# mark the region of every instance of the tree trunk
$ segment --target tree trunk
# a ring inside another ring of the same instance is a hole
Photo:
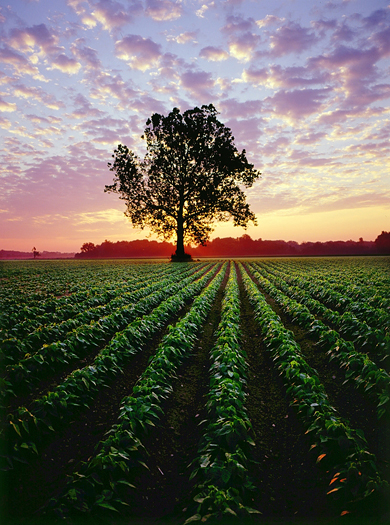
[[[177,258],[183,258],[185,257],[184,246],[184,227],[183,220],[182,216],[179,215],[179,217],[177,223],[177,241],[176,250],[175,254]]]

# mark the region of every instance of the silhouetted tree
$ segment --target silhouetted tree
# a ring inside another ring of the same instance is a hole
[[[34,246],[32,250],[34,259],[38,256],[40,256],[41,255],[39,251],[38,252]]]
[[[95,247],[94,243],[90,242],[86,243],[84,243],[81,248],[81,252],[86,253],[92,252],[95,248]]]
[[[375,244],[379,253],[388,254],[390,254],[390,232],[382,231],[380,235],[375,239]]]
[[[143,229],[146,225],[155,233],[168,241],[176,234],[176,259],[185,259],[184,243],[199,243],[204,245],[213,229],[211,224],[215,221],[225,221],[233,217],[234,225],[246,228],[250,220],[256,224],[255,215],[251,212],[244,193],[239,186],[250,187],[260,174],[247,160],[245,149],[240,153],[235,146],[231,130],[217,119],[217,112],[213,105],[187,110],[182,115],[177,107],[165,117],[156,113],[147,122],[143,138],[146,142],[147,152],[143,161],[124,145],[119,144],[113,155],[114,162],[108,164],[110,171],[115,173],[114,184],[105,186],[105,192],[117,192],[126,203],[127,209],[125,213],[135,227]]]

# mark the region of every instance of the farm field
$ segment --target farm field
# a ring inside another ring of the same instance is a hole
[[[185,263],[122,260],[8,261],[0,263],[1,455],[1,523],[166,523],[179,524],[220,520],[224,523],[334,523],[335,518],[351,523],[386,523],[390,516],[390,257],[325,257],[317,258],[265,258],[241,260],[207,260]]]

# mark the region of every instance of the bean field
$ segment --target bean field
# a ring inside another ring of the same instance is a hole
[[[2,523],[110,523],[114,524],[169,523],[334,523],[335,519],[353,523],[385,523],[390,517],[390,286],[389,257],[271,258],[239,260],[206,260],[184,263],[121,260],[9,261],[0,263],[1,480],[0,497]]]

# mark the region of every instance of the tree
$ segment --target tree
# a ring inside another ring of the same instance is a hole
[[[378,252],[384,254],[390,254],[390,232],[382,231],[380,235],[379,234],[375,240],[375,244]]]
[[[256,224],[255,215],[251,212],[244,193],[239,186],[250,187],[261,174],[247,161],[245,149],[240,153],[235,146],[231,130],[217,119],[218,112],[213,105],[205,106],[182,113],[176,107],[166,117],[156,113],[147,121],[143,138],[146,142],[147,153],[142,161],[124,145],[119,144],[112,157],[116,160],[108,164],[110,171],[115,173],[114,184],[105,186],[105,192],[116,192],[126,203],[127,209],[125,214],[134,226],[142,229],[146,226],[165,240],[170,240],[176,233],[176,249],[175,258],[179,260],[189,257],[184,251],[184,242],[205,245],[213,229],[213,221],[228,221],[232,216],[235,226],[247,227],[249,220]]]
[[[81,252],[86,253],[92,252],[95,248],[95,247],[94,243],[90,242],[86,243],[84,243],[81,248]]]
[[[34,246],[32,250],[34,259],[38,256],[40,256],[41,255],[39,251],[38,252]]]

